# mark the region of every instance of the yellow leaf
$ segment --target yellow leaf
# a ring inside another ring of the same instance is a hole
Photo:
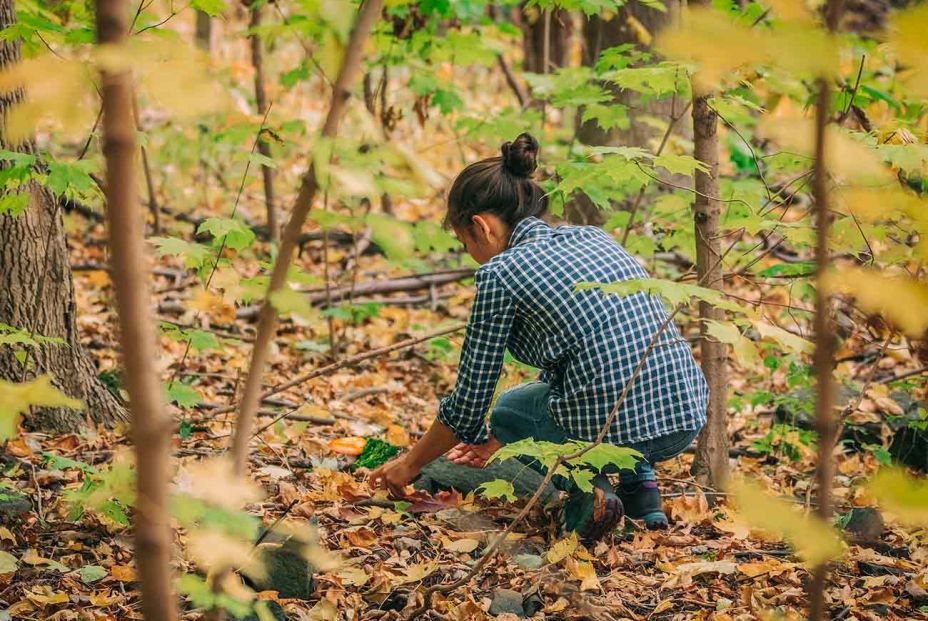
[[[245,504],[259,500],[262,496],[255,482],[234,474],[231,461],[223,456],[196,462],[185,469],[178,477],[177,489],[190,496],[229,509],[239,509]]]
[[[872,480],[868,486],[869,492],[875,497],[886,510],[898,516],[900,520],[915,526],[928,524],[928,482],[908,477],[903,470],[897,468],[881,470]]]
[[[738,363],[744,367],[750,367],[757,363],[759,358],[756,347],[752,341],[743,335],[737,327],[732,323],[709,320],[705,320],[707,334],[719,342],[732,345]]]
[[[776,341],[783,347],[793,352],[802,353],[811,353],[814,348],[813,343],[774,325],[764,322],[758,322],[754,325],[762,338],[768,338]]]
[[[660,601],[655,608],[651,612],[651,617],[659,613],[667,611],[673,608],[675,604],[673,598],[667,598]]]
[[[764,560],[747,562],[738,565],[738,571],[748,577],[751,578],[762,575],[777,576],[792,568],[794,564],[788,563],[784,563],[774,558],[769,558]]]
[[[52,375],[43,375],[29,382],[21,383],[12,383],[0,380],[0,441],[10,438],[14,435],[20,415],[28,411],[30,407],[35,406],[70,408],[79,410],[83,408],[82,401],[69,397],[52,385]]]
[[[469,553],[476,549],[480,544],[479,540],[468,538],[464,538],[453,541],[447,539],[447,542],[443,542],[443,547],[450,551],[461,553]]]
[[[220,296],[204,288],[199,288],[193,292],[188,300],[186,305],[188,309],[195,310],[207,314],[213,311],[216,307],[222,303]]]
[[[48,605],[68,603],[69,599],[67,593],[59,591],[51,591],[46,588],[46,592],[36,591],[26,591],[25,595],[29,600],[43,608]]]
[[[548,561],[553,564],[557,563],[569,556],[577,549],[579,543],[575,533],[570,533],[567,537],[555,543],[548,551],[546,555]]]
[[[365,585],[369,580],[369,576],[363,568],[358,566],[350,566],[339,571],[337,575],[342,579],[343,583],[360,587]]]
[[[626,18],[626,22],[629,28],[632,32],[639,43],[645,46],[650,46],[652,41],[652,35],[649,31],[634,15],[628,14]]]
[[[207,113],[220,111],[231,107],[231,100],[225,89],[221,88],[219,81],[209,75],[208,56],[180,38],[144,37],[133,37],[125,44],[100,46],[94,51],[98,67],[116,71],[130,69],[137,78],[139,88],[150,98],[162,106],[175,118],[191,118]]]
[[[862,143],[850,137],[846,131],[834,125],[829,125],[825,134],[826,165],[830,174],[845,182],[873,184],[886,184],[894,182],[894,177],[890,169],[879,160],[873,150]],[[782,146],[806,155],[812,158],[815,148],[815,126],[811,119],[764,117],[759,128],[760,133]]]
[[[5,527],[0,527],[0,541],[5,540],[9,540],[15,542],[15,538],[9,529]]]
[[[581,581],[581,591],[594,590],[600,590],[601,586],[593,564],[587,561],[578,561],[573,559],[569,559],[567,565],[568,571],[572,578]]]
[[[761,64],[768,65],[793,74],[831,75],[838,67],[838,47],[834,39],[817,26],[796,21],[782,22],[772,29],[751,28],[716,10],[700,8],[683,12],[679,27],[666,28],[657,38],[657,47],[665,56],[695,63],[697,67],[694,79],[697,90],[706,91],[733,77],[739,68]]]
[[[306,618],[310,621],[335,621],[338,617],[338,611],[335,605],[330,601],[326,599],[321,599],[308,613]]]
[[[852,295],[856,301],[856,305],[866,312],[882,315],[911,337],[919,338],[928,328],[928,284],[904,276],[888,275],[880,271],[857,268],[845,268],[826,275],[826,287],[833,293],[842,293]]]
[[[27,138],[41,126],[51,125],[67,133],[85,132],[87,127],[92,123],[94,113],[88,103],[93,90],[91,79],[93,72],[87,71],[82,63],[48,54],[23,61],[0,73],[0,94],[22,88],[24,92],[23,101],[13,106],[5,122],[5,129],[9,142],[15,144]]]
[[[784,500],[768,494],[757,484],[744,481],[733,485],[732,490],[737,502],[739,516],[752,526],[774,534],[788,541],[800,556],[811,565],[817,565],[839,557],[844,552],[841,540],[834,529],[819,518],[796,511],[793,506]]]
[[[436,570],[438,566],[438,561],[433,561],[431,562],[426,562],[409,565],[404,575],[399,577],[399,582],[402,584],[416,582],[420,582]]]
[[[249,542],[218,530],[200,527],[192,530],[189,534],[186,548],[188,556],[200,567],[215,573],[219,573],[225,570],[242,568],[250,575],[260,575],[264,567],[252,553],[254,546]],[[261,546],[276,546],[269,543]]]
[[[901,12],[893,20],[891,29],[892,33],[889,44],[895,51],[898,56],[900,63],[906,70],[899,76],[916,96],[928,98],[928,69],[925,65],[925,60],[928,56],[928,37],[925,36],[928,31],[928,5],[921,5],[907,11]]]

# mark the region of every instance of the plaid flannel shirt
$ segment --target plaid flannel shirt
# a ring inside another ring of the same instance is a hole
[[[660,299],[641,293],[628,296],[607,295],[595,290],[573,292],[578,282],[611,282],[649,277],[643,268],[608,233],[591,226],[550,226],[538,218],[527,218],[514,226],[508,248],[478,269],[475,278],[477,290],[466,332],[454,392],[439,403],[438,417],[464,443],[484,443],[488,436],[486,420],[501,372],[506,348],[518,360],[542,370],[540,380],[551,385],[550,413],[569,436],[588,442],[595,439],[649,343],[668,315]],[[623,445],[654,439],[678,431],[697,430],[705,423],[708,398],[707,382],[675,325],[670,325],[661,335],[605,437],[607,443]]]

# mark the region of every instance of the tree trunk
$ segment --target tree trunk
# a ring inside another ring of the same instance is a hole
[[[271,342],[276,333],[277,312],[272,302],[273,294],[285,286],[287,273],[301,230],[312,204],[319,185],[315,166],[311,163],[303,177],[300,189],[288,222],[283,232],[281,245],[271,273],[267,294],[260,311],[257,324],[255,343],[241,400],[231,447],[235,473],[240,476],[245,473],[248,461],[248,451],[255,415],[259,402],[263,376],[269,358]],[[334,85],[329,110],[321,133],[324,138],[334,138],[341,114],[359,72],[364,47],[372,27],[380,15],[383,0],[364,0],[348,43],[341,68]]]
[[[521,24],[523,32],[523,50],[524,54],[523,71],[537,73],[546,73],[561,67],[567,66],[569,59],[570,45],[574,30],[573,18],[569,11],[562,9],[555,9],[551,14],[548,37],[549,65],[546,72],[544,66],[545,34],[545,21],[543,11],[537,6],[527,7],[523,4],[521,11]]]
[[[262,40],[257,33],[253,32],[249,35],[251,52],[251,58],[255,73],[254,78],[256,105],[258,114],[264,119],[269,111],[264,82]],[[276,244],[279,240],[279,227],[276,210],[273,182],[273,168],[262,164],[262,171],[266,205],[267,223],[270,235],[270,240]],[[251,6],[250,28],[254,30],[261,25],[261,19],[262,5]],[[270,148],[268,142],[259,136],[257,147],[260,154],[267,158],[271,157]]]
[[[825,289],[824,279],[830,266],[828,246],[831,221],[829,202],[826,145],[827,126],[830,118],[830,105],[831,95],[829,78],[820,77],[817,82],[817,94],[815,114],[815,160],[813,182],[813,199],[816,230],[816,255],[815,280],[816,301],[813,322],[815,349],[813,362],[816,381],[815,422],[819,434],[816,470],[818,516],[829,523],[833,513],[832,486],[835,472],[834,453],[838,430],[838,423],[834,412],[835,390],[833,367],[837,344],[831,313],[830,299]],[[828,563],[823,563],[813,568],[812,577],[808,584],[809,621],[820,621],[825,618],[825,592],[828,576]],[[836,30],[844,5],[843,0],[828,0],[825,9],[825,25],[832,34]]]
[[[68,395],[82,400],[86,406],[83,411],[53,408],[36,409],[24,422],[28,427],[53,433],[75,432],[90,422],[111,426],[126,419],[126,412],[119,402],[97,378],[97,369],[81,348],[76,321],[76,303],[62,216],[55,198],[47,189],[32,184],[28,189],[30,197],[28,208],[17,216],[0,215],[0,322],[38,335],[61,338],[63,344],[48,344],[29,349],[27,370],[8,347],[0,345],[0,378],[17,382],[45,373],[52,374],[56,385]],[[4,69],[20,61],[19,42],[6,38],[0,44],[0,68]],[[0,0],[0,30],[16,24],[14,0]],[[0,127],[0,148],[27,153],[35,153],[34,143],[10,144]],[[0,97],[0,117],[5,118],[11,106],[21,98],[19,93],[11,93]]]
[[[196,11],[195,39],[197,47],[209,54],[211,51],[212,25],[211,17],[206,13],[202,11]]]
[[[708,95],[694,95],[692,114],[693,122],[694,156],[709,168],[707,173],[696,171],[695,178],[694,216],[696,240],[696,268],[701,286],[721,290],[723,282],[719,227],[720,215],[718,159],[717,114],[708,105]],[[727,390],[727,345],[707,338],[707,324],[703,321],[701,325],[700,353],[702,370],[708,382],[710,394],[706,425],[699,436],[692,472],[699,482],[719,489],[725,484],[728,474]],[[700,302],[699,311],[702,320],[725,321],[725,313],[710,303]]]
[[[154,326],[150,316],[151,297],[148,289],[142,214],[138,200],[136,173],[136,125],[133,113],[133,94],[130,70],[104,71],[101,76],[103,150],[106,162],[106,197],[111,269],[118,310],[126,388],[129,394],[132,417],[131,434],[135,448],[137,477],[137,501],[134,514],[134,550],[141,586],[143,615],[146,621],[172,621],[177,618],[177,603],[172,587],[171,563],[173,536],[170,524],[169,497],[172,420],[165,408],[155,366],[157,355]],[[100,45],[123,44],[126,40],[128,12],[123,0],[96,0],[97,39]]]

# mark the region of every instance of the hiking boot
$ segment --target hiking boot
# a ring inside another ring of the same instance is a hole
[[[594,543],[606,537],[616,529],[624,514],[623,504],[606,476],[599,475],[593,479],[593,492],[574,491],[565,503],[561,517],[561,526],[563,531],[573,531],[584,544]]]
[[[656,481],[641,481],[628,488],[620,486],[619,497],[625,508],[626,513],[630,518],[643,521],[649,530],[662,529],[669,527],[669,521],[662,508],[661,495]]]

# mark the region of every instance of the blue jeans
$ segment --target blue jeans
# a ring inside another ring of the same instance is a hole
[[[507,444],[527,438],[558,443],[563,443],[572,439],[558,424],[551,415],[548,405],[550,386],[540,381],[514,387],[500,394],[490,416],[490,432],[501,444]],[[645,458],[636,464],[635,470],[626,469],[618,472],[621,486],[626,489],[633,489],[640,482],[657,480],[653,464],[674,458],[685,450],[698,435],[698,430],[672,432],[665,436],[627,445],[642,454]],[[571,491],[572,485],[561,477],[554,477],[555,486],[566,491]],[[544,469],[537,460],[529,459],[525,463],[544,474]],[[607,470],[607,473],[614,474],[617,469]]]

